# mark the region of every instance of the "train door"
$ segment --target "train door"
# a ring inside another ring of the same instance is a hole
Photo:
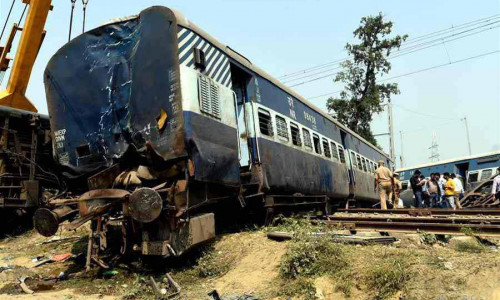
[[[456,175],[460,175],[464,188],[468,187],[467,186],[467,175],[469,168],[469,163],[461,163],[455,165],[456,171]]]
[[[344,148],[345,154],[345,158],[348,171],[349,189],[349,198],[352,198],[354,195],[354,176],[349,148],[347,146],[347,140],[346,142],[347,133],[341,130],[340,131],[342,145]]]
[[[234,92],[236,111],[238,138],[240,167],[249,167],[251,159],[249,148],[247,121],[247,115],[251,112],[247,112],[245,108],[248,101],[247,85],[251,77],[251,76],[239,68],[231,64],[232,88]]]

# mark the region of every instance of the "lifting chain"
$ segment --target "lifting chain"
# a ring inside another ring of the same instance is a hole
[[[71,11],[70,20],[69,29],[68,42],[70,42],[71,38],[72,27],[73,23],[73,18],[75,6],[76,0],[71,0]]]
[[[86,8],[89,1],[90,0],[82,0],[83,10],[83,20],[82,33],[86,32],[85,31],[86,15]]]

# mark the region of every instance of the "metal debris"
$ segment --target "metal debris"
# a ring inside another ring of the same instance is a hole
[[[149,277],[149,283],[151,286],[155,294],[157,299],[170,299],[180,294],[181,290],[181,288],[179,284],[173,280],[173,279],[169,273],[168,272],[165,276],[166,281],[167,285],[166,287],[161,287],[161,285],[156,282],[152,276]],[[173,290],[173,292],[169,294],[168,293],[169,290]]]
[[[351,244],[359,244],[363,245],[372,244],[390,244],[396,242],[398,238],[387,236],[363,236],[348,234],[342,234],[320,233],[311,233],[312,236],[323,236],[327,235],[333,242]],[[268,238],[276,241],[291,240],[294,234],[286,232],[269,232],[267,235]]]

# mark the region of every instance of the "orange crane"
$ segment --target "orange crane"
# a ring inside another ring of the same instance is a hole
[[[14,62],[8,82],[5,90],[0,91],[0,106],[5,106],[37,113],[37,109],[25,95],[34,63],[36,59],[45,34],[44,29],[49,11],[52,9],[51,0],[23,0],[22,2],[30,6],[29,8],[24,28],[19,27],[18,24],[14,24],[5,47],[0,47],[0,72],[5,72],[8,68],[10,60],[7,56],[11,49],[14,38],[18,31],[22,31],[21,37]]]

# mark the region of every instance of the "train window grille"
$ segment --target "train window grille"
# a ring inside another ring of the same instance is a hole
[[[345,164],[346,163],[345,154],[344,150],[342,146],[338,145],[339,158],[341,162]]]
[[[366,159],[364,158],[362,158],[363,171],[364,170],[366,172],[368,172],[367,163]]]
[[[469,182],[477,182],[478,180],[478,175],[480,174],[476,173],[469,173]]]
[[[324,157],[331,158],[331,153],[328,140],[327,140],[323,138],[322,141],[324,154],[326,156]]]
[[[288,133],[288,129],[287,124],[285,119],[279,116],[276,116],[275,122],[276,121],[277,134],[280,139],[288,142],[289,138]]]
[[[356,158],[356,154],[352,152],[350,153],[351,155],[351,160],[353,167],[354,168],[358,168],[358,166]]]
[[[320,139],[318,135],[317,134],[313,134],[313,139],[314,149],[316,153],[321,155],[321,148]]]
[[[293,123],[290,123],[291,135],[293,145],[298,146],[302,146],[302,143],[300,135],[299,127]]]
[[[339,160],[339,156],[337,150],[336,144],[332,142],[330,142],[331,150],[332,154],[331,152],[333,158],[337,160]]]
[[[309,131],[306,129],[302,129],[304,142],[304,145],[307,150],[311,151],[312,149],[311,137]]]
[[[260,109],[259,109],[258,113],[259,123],[260,132],[265,135],[272,137],[273,135],[273,129],[271,117],[270,113],[264,110]]]
[[[219,88],[215,82],[209,78],[203,75],[199,77],[199,91],[200,111],[206,114],[219,120],[221,119],[221,114],[220,107],[221,109],[220,101]]]
[[[489,179],[492,175],[493,174],[493,170],[491,169],[484,169],[486,170],[482,170],[481,175],[481,179],[480,179],[481,181]]]
[[[356,155],[357,159],[357,164],[359,169],[362,170],[363,170],[363,168],[361,158],[359,155]]]

